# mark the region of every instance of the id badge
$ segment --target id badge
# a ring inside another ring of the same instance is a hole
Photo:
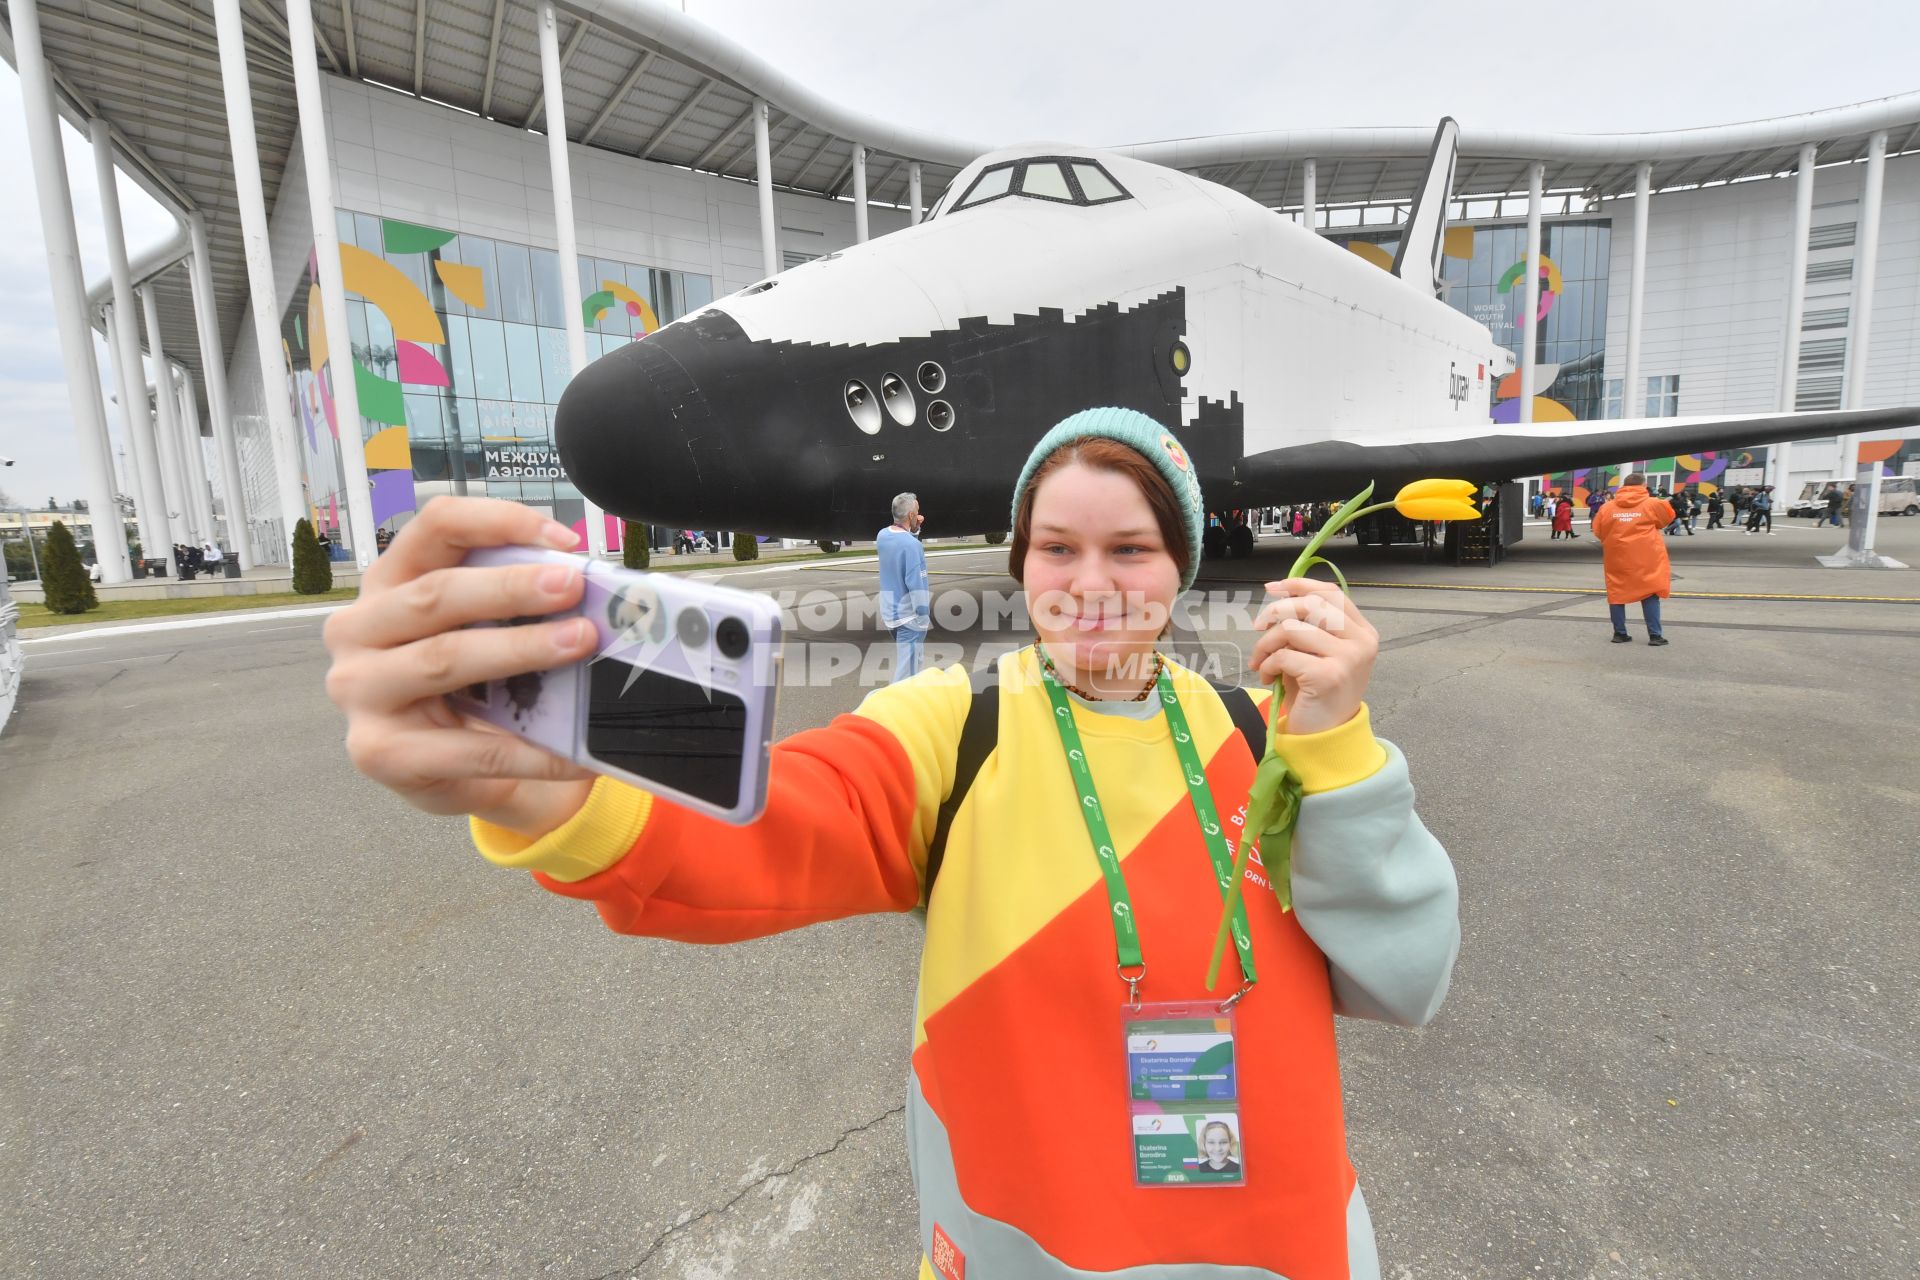
[[[1235,1012],[1212,1000],[1122,1007],[1135,1184],[1144,1187],[1229,1187],[1245,1185],[1245,1160],[1238,1093],[1238,1063]]]

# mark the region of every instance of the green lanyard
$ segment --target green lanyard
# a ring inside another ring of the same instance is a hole
[[[1138,988],[1146,973],[1131,902],[1116,850],[1097,794],[1067,693],[1050,671],[1042,675],[1054,713],[1056,726],[1080,797],[1082,816],[1091,838],[1110,901],[1120,978],[1129,984],[1129,1000],[1138,1005]],[[1158,695],[1163,704],[1192,803],[1214,866],[1223,900],[1228,896],[1233,874],[1233,856],[1214,807],[1203,766],[1170,678],[1164,666],[1157,680]],[[1237,908],[1231,925],[1245,986],[1226,1003],[1236,1002],[1256,981],[1249,929],[1243,901]]]

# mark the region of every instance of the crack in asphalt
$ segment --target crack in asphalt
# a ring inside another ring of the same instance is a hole
[[[1406,699],[1380,704],[1376,709],[1376,714],[1382,716],[1395,714],[1421,700],[1433,690],[1446,683],[1499,662],[1507,655],[1508,649],[1503,645],[1491,656],[1481,661],[1466,665],[1415,688]]]
[[[1485,616],[1384,641],[1380,646],[1380,652],[1413,646],[1434,640],[1448,638],[1508,621],[1531,618],[1556,611],[1584,601],[1586,596],[1567,596],[1517,610]]]
[[[635,1262],[624,1267],[591,1278],[591,1280],[617,1280],[622,1277],[631,1280],[671,1238],[713,1217],[723,1215],[751,1193],[772,1180],[790,1176],[804,1165],[831,1155],[854,1136],[872,1129],[892,1118],[904,1114],[906,1104],[900,1104],[865,1122],[847,1129],[829,1146],[801,1157],[785,1167],[773,1170],[753,1180],[722,1204],[677,1222],[655,1237]]]

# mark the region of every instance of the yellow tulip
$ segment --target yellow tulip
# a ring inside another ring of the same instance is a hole
[[[1469,500],[1477,491],[1477,486],[1468,481],[1443,479],[1424,479],[1404,485],[1396,495],[1392,506],[1403,516],[1416,521],[1459,521],[1480,519],[1482,514]]]
[[[1469,502],[1446,498],[1417,498],[1408,500],[1396,501],[1394,505],[1397,511],[1408,519],[1419,521],[1465,521],[1481,519],[1482,513]]]
[[[1435,478],[1415,481],[1402,487],[1396,495],[1395,502],[1417,498],[1444,497],[1465,500],[1472,498],[1477,491],[1477,486],[1465,480]]]

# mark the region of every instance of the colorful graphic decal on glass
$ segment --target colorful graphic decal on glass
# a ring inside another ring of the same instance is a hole
[[[1564,281],[1559,268],[1549,257],[1541,255],[1539,272],[1542,283],[1536,314],[1536,321],[1543,321],[1552,309],[1559,296],[1565,292]],[[1521,280],[1525,273],[1525,258],[1511,265],[1497,282],[1496,287],[1499,293],[1510,293]],[[1519,296],[1524,297],[1524,290]]]
[[[547,250],[396,220],[342,211],[338,216],[350,338],[327,333],[314,256],[280,320],[289,394],[299,423],[306,495],[313,519],[345,546],[339,521],[347,505],[335,396],[344,350],[357,393],[374,518],[384,526],[403,519],[433,493],[489,493],[533,503],[584,534],[584,504],[560,467],[551,440],[553,409],[572,374],[556,253]],[[712,283],[705,277],[612,261],[582,259],[582,277],[589,358],[595,358],[710,300]],[[619,546],[620,522],[609,518],[610,545]],[[516,464],[502,464],[503,450],[525,456]]]
[[[456,233],[436,228],[426,227],[386,218],[382,223],[381,230],[382,246],[385,252],[405,254],[426,253],[443,247],[455,238]]]
[[[600,290],[583,300],[583,316],[585,325],[590,328],[598,324],[601,318],[617,304],[624,304],[628,315],[640,319],[644,335],[657,331],[660,324],[650,304],[630,287],[617,281],[602,280]]]
[[[1532,423],[1575,421],[1577,417],[1568,406],[1541,393],[1552,387],[1560,373],[1560,365],[1551,363],[1537,363],[1534,370],[1535,378]],[[1516,424],[1520,421],[1521,376],[1518,370],[1503,376],[1495,386],[1495,401],[1491,413],[1492,422]]]

